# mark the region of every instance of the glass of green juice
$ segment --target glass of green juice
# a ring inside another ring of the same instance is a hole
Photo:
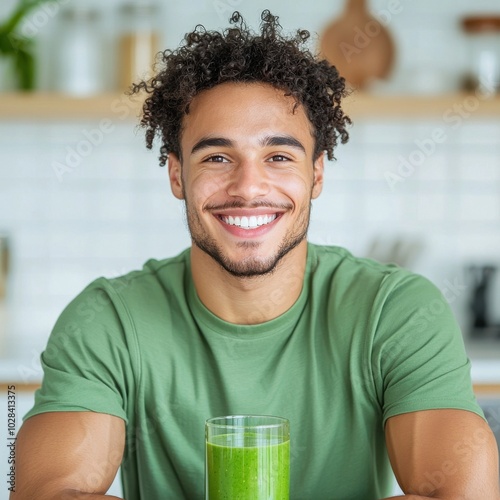
[[[290,430],[289,421],[285,418],[273,416],[242,415],[209,418],[205,424],[206,446],[206,468],[205,477],[206,500],[289,500],[290,466]]]

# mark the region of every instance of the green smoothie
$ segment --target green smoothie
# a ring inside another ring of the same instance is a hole
[[[290,441],[270,443],[259,443],[255,434],[248,434],[236,436],[229,434],[213,436],[212,442],[207,443],[207,499],[212,500],[289,500]],[[233,441],[238,438],[238,442]]]

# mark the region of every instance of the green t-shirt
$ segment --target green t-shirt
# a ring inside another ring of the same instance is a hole
[[[126,420],[127,436],[121,476],[126,500],[204,499],[204,421],[210,417],[234,414],[264,414],[288,417],[291,427],[291,500],[372,499],[388,496],[391,491],[390,468],[384,438],[384,424],[388,417],[411,411],[440,408],[458,408],[482,415],[471,388],[470,365],[465,353],[461,334],[443,294],[428,280],[399,267],[353,256],[341,247],[323,247],[309,244],[303,289],[296,303],[284,314],[268,322],[252,325],[233,325],[213,315],[198,299],[191,276],[189,249],[172,259],[147,261],[143,269],[115,279],[98,279],[86,288],[63,312],[54,328],[42,357],[44,376],[42,387],[36,394],[35,406],[25,418],[44,412],[59,411],[92,411],[112,414]],[[278,290],[269,297],[269,308],[280,302]],[[289,274],[290,283],[299,277]]]

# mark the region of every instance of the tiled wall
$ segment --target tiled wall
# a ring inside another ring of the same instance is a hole
[[[412,269],[429,277],[443,290],[452,288],[457,298],[450,301],[464,329],[467,329],[468,303],[473,288],[464,269],[470,264],[490,262],[498,265],[500,261],[500,120],[472,120],[451,131],[440,121],[418,122],[404,121],[359,123],[352,129],[352,142],[340,149],[337,164],[331,165],[331,175],[322,198],[317,201],[314,216],[321,219],[327,235],[327,241],[344,245],[361,255],[368,254],[374,239],[381,237],[391,242],[401,236],[420,245],[420,251],[408,264]],[[424,142],[438,128],[446,131],[446,141],[436,145],[433,154],[418,154],[417,141]],[[313,222],[311,238],[323,239]],[[500,290],[496,290],[496,301],[500,296]],[[407,166],[402,170],[403,158]],[[498,307],[495,311],[498,321]]]
[[[10,297],[10,337],[16,345],[40,351],[61,308],[90,281],[100,275],[115,276],[142,265],[147,258],[173,255],[189,244],[181,204],[171,196],[165,169],[157,167],[156,154],[145,150],[141,133],[136,134],[133,121],[122,121],[111,116],[114,128],[71,171],[57,174],[54,169],[55,162],[64,163],[69,148],[75,148],[98,126],[98,122],[0,122],[0,232],[9,232],[13,251]],[[472,116],[455,128],[443,121],[359,120],[352,130],[350,144],[338,148],[338,161],[328,165],[324,192],[314,205],[310,239],[315,242],[344,245],[358,255],[367,255],[371,244],[377,236],[391,241],[402,235],[424,245],[422,252],[411,263],[412,268],[430,277],[443,289],[454,283],[459,290],[452,306],[465,328],[469,288],[463,291],[458,285],[465,283],[464,266],[473,262],[500,262],[500,119],[482,119]],[[411,77],[417,69],[439,67],[449,89],[454,89],[459,72],[466,66],[465,44],[457,27],[459,15],[471,10],[471,2],[446,0],[438,2],[400,0],[402,10],[389,24],[398,44],[399,56],[394,78],[402,92],[411,88]],[[186,8],[179,2],[164,3],[164,45],[174,46],[182,35],[201,19],[208,27],[224,25],[220,8],[238,8],[252,20],[265,6],[281,15],[285,28],[304,26],[318,32],[325,22],[340,12],[343,2],[323,0],[311,3],[224,0],[217,2],[198,0]],[[402,159],[420,163],[416,141],[428,140],[438,127],[447,135],[414,171],[391,186],[387,179],[391,172],[397,174]],[[499,11],[496,0],[475,1],[474,11]],[[40,51],[44,50],[54,18],[40,28]],[[375,13],[387,8],[387,0],[369,2]],[[108,15],[119,0],[105,3]],[[48,75],[42,71],[41,86],[48,86]],[[10,2],[0,6],[1,16]]]
[[[13,252],[11,283],[11,332],[18,342],[25,337],[35,349],[42,346],[61,308],[91,280],[100,275],[115,276],[141,266],[148,257],[162,258],[176,253],[189,244],[182,206],[171,194],[165,169],[157,166],[156,154],[145,150],[141,134],[136,134],[133,122],[122,122],[71,171],[55,173],[56,162],[64,163],[69,148],[77,149],[86,132],[96,128],[96,123],[16,123],[2,122],[0,128],[0,230],[10,234]],[[396,172],[402,156],[409,157],[416,149],[415,140],[428,137],[440,123],[396,122],[361,122],[353,127],[349,144],[338,148],[337,161],[327,165],[324,193],[314,202],[310,239],[319,243],[344,245],[358,255],[366,255],[375,237],[393,241],[399,235],[423,243],[424,249],[411,263],[412,268],[430,277],[443,289],[447,282],[464,283],[463,268],[469,262],[500,261],[500,123],[486,120],[467,123],[451,134],[415,172],[391,186],[386,172]],[[462,321],[467,293],[460,293],[453,305]]]
[[[42,123],[5,123],[0,123],[0,229],[10,234],[13,258],[11,282],[11,330],[18,342],[21,337],[37,336],[43,340],[64,304],[87,283],[99,275],[116,276],[139,266],[150,256],[159,257],[177,252],[190,243],[184,227],[182,207],[170,194],[166,170],[157,166],[156,155],[145,150],[142,139],[135,134],[135,122],[120,123],[70,171],[57,170],[57,164],[67,164],[68,148],[83,152],[81,145],[85,140],[85,132],[96,131],[98,122]]]

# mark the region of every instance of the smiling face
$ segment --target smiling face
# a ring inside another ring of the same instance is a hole
[[[306,243],[305,239],[309,222],[311,199],[320,195],[323,178],[323,155],[313,162],[314,141],[310,123],[301,105],[294,110],[295,100],[269,85],[256,83],[225,83],[200,93],[192,101],[189,114],[184,118],[181,142],[182,164],[173,153],[169,158],[169,172],[172,190],[176,197],[185,200],[188,224],[193,244],[193,257],[207,255],[235,277],[256,276],[272,272],[286,255],[292,255],[295,248]]]

